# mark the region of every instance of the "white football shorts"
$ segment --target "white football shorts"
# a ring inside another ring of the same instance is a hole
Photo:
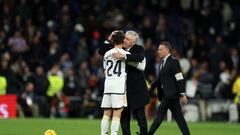
[[[102,101],[101,108],[117,108],[115,109],[120,108],[127,107],[127,101],[126,92],[123,94],[104,94],[103,97]]]

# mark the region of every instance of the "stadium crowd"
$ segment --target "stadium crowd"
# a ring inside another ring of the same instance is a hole
[[[194,101],[194,99],[200,99],[204,102],[208,101],[212,99],[228,100],[233,102],[235,96],[240,93],[240,89],[233,89],[234,84],[239,86],[240,84],[235,83],[240,76],[240,60],[239,56],[240,42],[239,38],[240,32],[240,2],[236,0],[217,0],[213,1],[205,0],[141,0],[137,1],[121,0],[51,0],[45,1],[41,0],[0,0],[1,4],[0,19],[0,85],[6,80],[5,85],[0,86],[0,94],[15,94],[18,96],[19,112],[19,116],[38,116],[47,117],[51,116],[68,117],[88,116],[99,117],[101,116],[100,106],[104,76],[102,68],[102,58],[98,53],[98,49],[113,30],[122,29],[125,31],[130,29],[138,32],[140,36],[139,44],[145,47],[147,66],[145,71],[146,79],[150,82],[158,75],[159,59],[156,54],[159,42],[165,40],[170,41],[175,49],[171,53],[180,60],[181,67],[186,79],[186,84],[187,96]]]

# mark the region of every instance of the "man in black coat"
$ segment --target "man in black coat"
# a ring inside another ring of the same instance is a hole
[[[129,135],[131,134],[130,129],[130,125],[131,111],[133,112],[137,119],[140,131],[140,135],[146,135],[147,133],[147,121],[145,115],[145,105],[149,103],[149,96],[147,88],[145,79],[144,72],[135,67],[139,65],[135,65],[134,67],[132,62],[137,62],[145,63],[145,56],[144,49],[142,46],[136,45],[136,42],[138,38],[138,34],[136,32],[132,31],[127,31],[125,34],[124,44],[124,48],[132,54],[130,54],[124,55],[120,53],[113,54],[116,59],[125,59],[128,64],[127,65],[127,97],[128,107],[123,110],[121,118],[121,126],[123,134],[124,135]],[[111,48],[111,46],[107,46],[109,47],[104,47],[100,48],[99,53],[103,56],[105,51]]]
[[[161,102],[161,103],[158,109],[157,115],[154,121],[151,126],[148,134],[153,135],[154,133],[160,125],[163,120],[166,113],[169,108],[171,111],[183,135],[190,135],[190,133],[186,122],[183,115],[180,104],[179,99],[180,97],[180,101],[184,104],[187,104],[188,101],[185,92],[185,84],[183,76],[181,72],[179,61],[170,54],[171,46],[172,45],[168,42],[165,41],[161,42],[158,49],[158,53],[162,60],[161,62],[159,75],[157,79],[151,84],[151,86],[150,90],[152,90],[157,87],[158,89],[158,97]]]

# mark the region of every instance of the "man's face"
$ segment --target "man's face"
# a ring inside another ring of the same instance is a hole
[[[160,58],[164,58],[165,57],[170,53],[168,48],[164,45],[161,45],[160,43],[158,50],[158,56],[159,54]]]
[[[123,42],[123,47],[127,49],[131,48],[134,44],[133,43],[133,38],[129,35],[125,35],[124,44]]]

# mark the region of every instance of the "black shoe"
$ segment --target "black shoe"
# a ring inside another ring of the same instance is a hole
[[[154,135],[148,132],[148,134],[146,135]]]

